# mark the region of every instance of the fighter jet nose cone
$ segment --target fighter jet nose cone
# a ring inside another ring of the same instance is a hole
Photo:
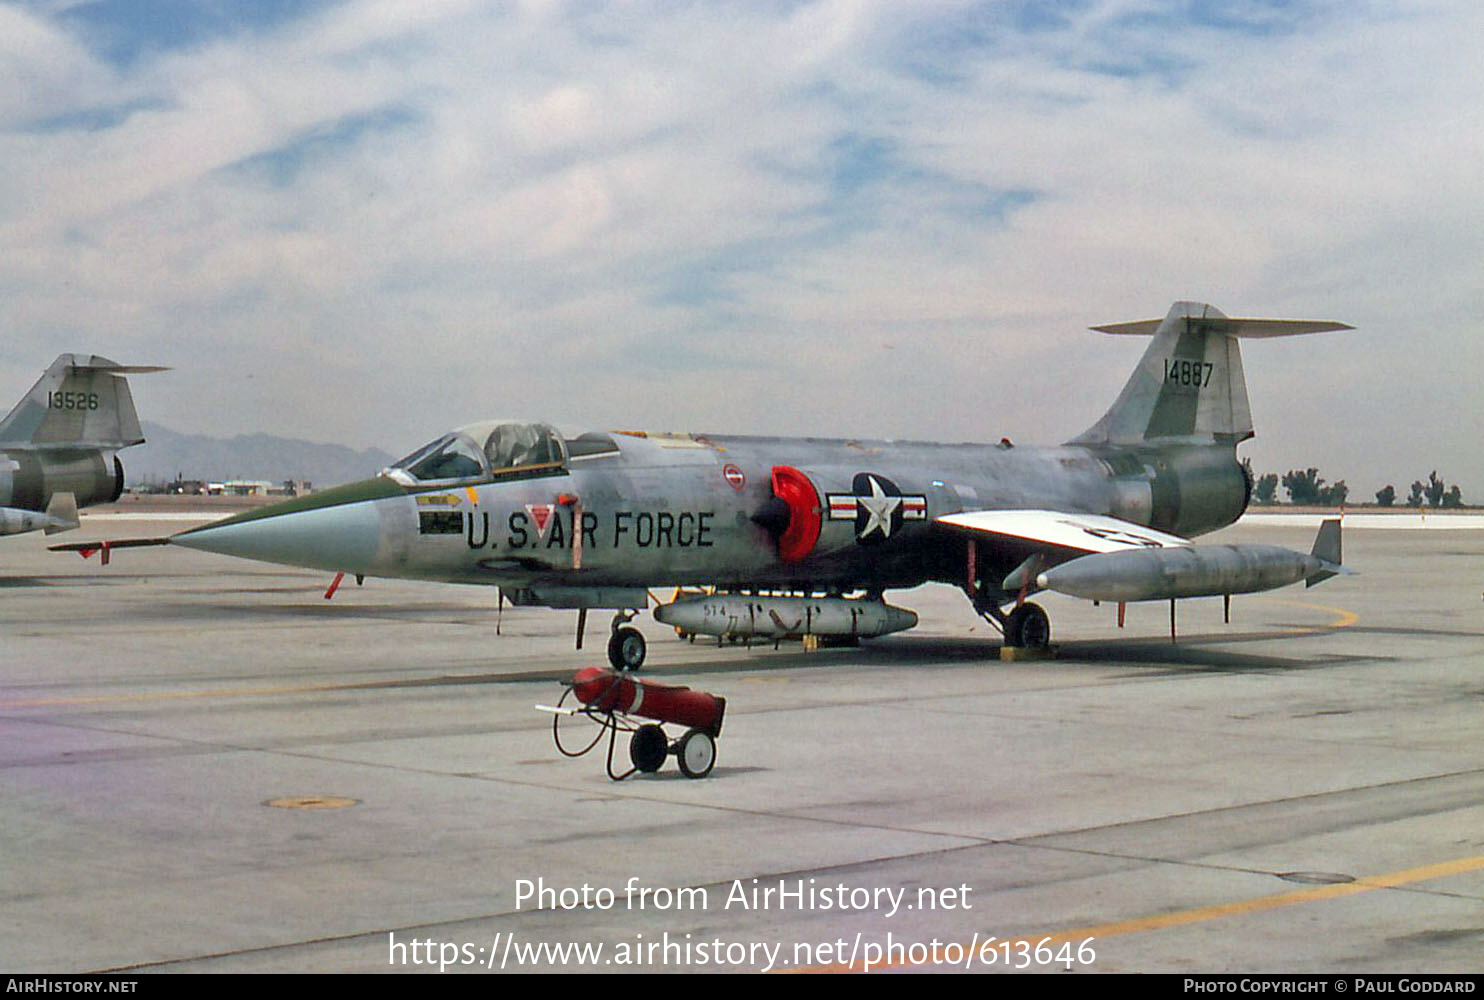
[[[287,509],[277,513],[270,507],[183,532],[171,538],[172,544],[219,554],[332,571],[367,571],[374,565],[380,542],[379,519],[372,503],[353,503],[309,509]]]

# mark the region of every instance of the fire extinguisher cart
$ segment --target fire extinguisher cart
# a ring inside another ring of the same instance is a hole
[[[651,773],[658,771],[668,756],[675,755],[680,771],[688,778],[703,778],[711,772],[716,759],[716,745],[725,712],[725,699],[685,687],[659,684],[595,666],[577,672],[556,706],[535,706],[553,714],[553,740],[559,752],[568,757],[579,757],[593,751],[607,734],[607,773],[612,780],[621,781],[638,772]],[[599,728],[591,740],[579,749],[571,749],[561,738],[562,717],[585,716]],[[616,774],[613,757],[619,732],[629,733],[630,769]],[[665,723],[689,727],[673,742],[664,729]],[[580,705],[566,706],[567,698],[573,697]]]

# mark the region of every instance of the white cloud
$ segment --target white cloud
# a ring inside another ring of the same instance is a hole
[[[0,4],[0,127],[9,127],[18,122],[65,112],[81,95],[109,84],[108,75],[81,45],[45,18],[36,16],[16,7]]]

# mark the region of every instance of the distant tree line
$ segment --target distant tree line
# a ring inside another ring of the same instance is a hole
[[[1461,508],[1463,504],[1460,487],[1456,484],[1447,486],[1434,469],[1429,475],[1427,482],[1415,481],[1411,484],[1411,491],[1405,503],[1408,507],[1419,508],[1425,505],[1435,508]],[[1396,498],[1396,492],[1393,486],[1389,484],[1376,494],[1378,504],[1382,506],[1394,506]]]
[[[1253,484],[1252,501],[1261,505],[1278,504],[1277,490],[1280,484],[1288,494],[1289,502],[1296,505],[1323,506],[1342,506],[1349,496],[1349,487],[1343,479],[1326,485],[1326,480],[1312,467],[1302,470],[1290,470],[1281,476],[1275,473],[1255,475],[1248,459],[1243,464],[1249,479]],[[1449,485],[1433,470],[1426,481],[1414,481],[1404,506],[1414,508],[1460,508],[1464,506],[1461,489],[1457,484]],[[1383,507],[1397,506],[1398,494],[1395,485],[1389,484],[1375,493],[1376,505]]]

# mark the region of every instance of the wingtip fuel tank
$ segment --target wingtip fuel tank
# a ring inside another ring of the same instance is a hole
[[[1323,525],[1313,553],[1308,555],[1278,546],[1252,543],[1154,548],[1094,554],[1076,558],[1038,574],[1037,586],[1084,599],[1114,602],[1132,602],[1249,593],[1271,590],[1304,580],[1312,585],[1337,574],[1352,572],[1339,565],[1339,521],[1334,519]],[[1336,559],[1325,558],[1324,551],[1332,548]]]

